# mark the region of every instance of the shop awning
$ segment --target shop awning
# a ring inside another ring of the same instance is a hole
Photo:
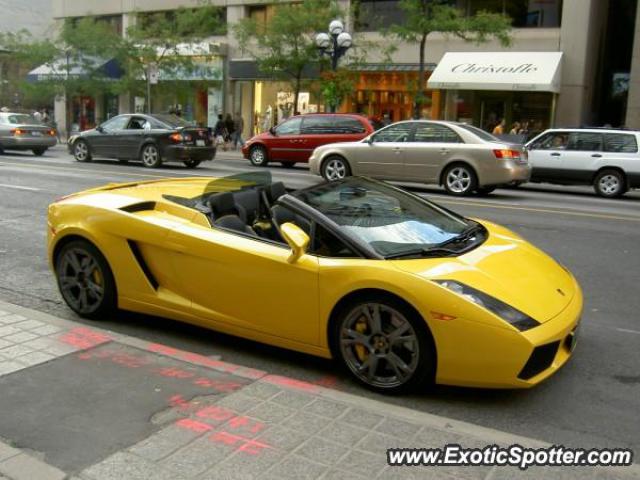
[[[447,52],[442,58],[428,80],[428,87],[434,89],[479,90],[496,90],[541,91],[558,93],[560,88],[562,52]]]
[[[87,77],[92,74],[97,73],[106,78],[116,79],[121,77],[122,71],[118,63],[115,59],[103,59],[91,57],[85,57],[81,59],[72,58],[68,59],[58,59],[50,63],[44,64],[30,71],[27,75],[27,80],[32,82],[39,81],[46,81],[55,79],[78,78],[82,78]]]

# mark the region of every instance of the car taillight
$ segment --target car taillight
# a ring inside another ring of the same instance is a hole
[[[183,140],[186,142],[190,142],[192,140],[192,136],[188,134],[183,134]]]
[[[48,133],[50,136],[54,136],[56,135],[56,131],[53,129],[52,129],[48,131]]]
[[[493,152],[496,158],[501,159],[506,159],[519,160],[521,156],[521,152],[517,150],[507,149],[494,149]]]
[[[19,129],[21,128],[17,128],[15,129],[11,129],[10,132],[12,134],[15,136],[19,136],[24,134],[26,133],[25,130]]]
[[[170,140],[174,142],[175,143],[181,143],[183,140],[183,138],[181,134],[179,133],[174,133],[169,136]]]

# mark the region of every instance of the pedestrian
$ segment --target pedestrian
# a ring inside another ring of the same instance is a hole
[[[517,122],[514,122],[510,131],[509,134],[513,135],[517,135],[520,134],[521,128],[521,127],[520,123],[516,121]]]
[[[234,120],[233,146],[235,151],[238,147],[238,143],[242,148],[244,145],[244,141],[242,135],[244,128],[244,120],[242,117],[240,112],[236,112]]]
[[[499,122],[494,128],[492,132],[493,135],[500,135],[504,134],[504,128],[506,123],[504,118],[502,118]]]
[[[231,145],[232,140],[235,130],[234,121],[230,113],[227,113],[224,120],[226,132],[225,141],[226,145],[225,146],[225,150],[229,149]]]
[[[34,119],[36,123],[41,123],[42,119],[42,115],[39,110],[36,109],[32,114],[32,116]]]
[[[43,124],[48,125],[50,120],[50,117],[47,109],[45,108],[43,108],[41,112],[41,120]]]
[[[387,126],[391,124],[391,121],[390,116],[388,112],[384,112],[382,119],[382,126]]]
[[[222,114],[218,114],[218,119],[215,125],[214,130],[214,134],[215,142],[217,146],[222,146],[224,151],[226,150],[225,145],[225,137],[227,136],[227,132],[225,122]]]

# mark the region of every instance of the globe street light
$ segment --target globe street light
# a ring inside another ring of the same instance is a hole
[[[332,70],[337,70],[338,61],[347,51],[352,45],[352,38],[350,34],[344,31],[344,26],[342,22],[336,19],[331,22],[329,26],[329,33],[320,33],[316,35],[316,43],[321,55],[326,55],[330,57],[331,61]]]

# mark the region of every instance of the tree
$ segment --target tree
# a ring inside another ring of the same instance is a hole
[[[253,18],[242,19],[233,29],[242,50],[249,52],[257,61],[259,69],[275,78],[290,82],[294,91],[294,109],[296,109],[304,75],[310,67],[317,66],[322,62],[315,41],[315,35],[320,32],[325,32],[331,20],[343,16],[343,12],[330,0],[304,0],[297,4],[285,3],[281,0],[274,5],[273,15],[264,24]]]
[[[498,39],[503,46],[510,45],[511,19],[506,15],[481,11],[472,16],[466,16],[464,11],[451,4],[450,0],[400,0],[399,7],[407,14],[404,23],[393,25],[388,32],[402,40],[419,43],[419,72],[414,105],[414,116],[418,119],[425,99],[424,93],[425,79],[425,59],[427,39],[431,33],[438,32],[448,36],[452,36],[477,43],[483,43],[492,38]]]

